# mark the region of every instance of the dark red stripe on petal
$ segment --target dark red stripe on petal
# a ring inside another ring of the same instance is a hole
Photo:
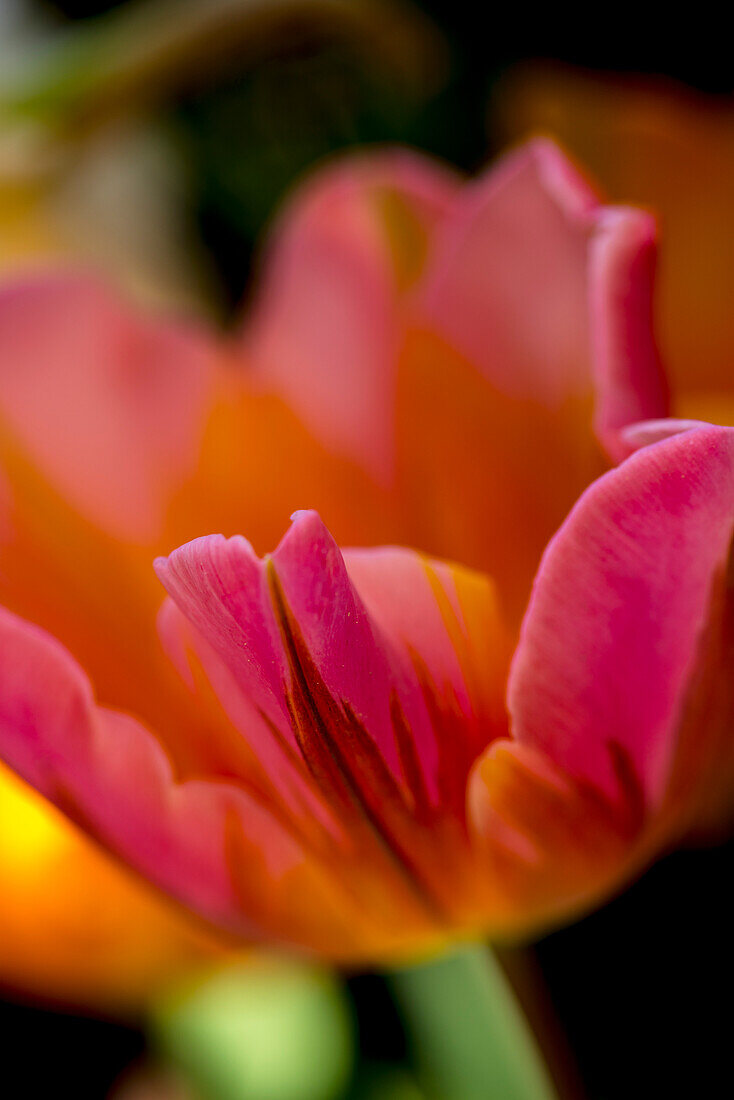
[[[410,851],[411,832],[415,838],[417,822],[404,792],[393,777],[360,719],[346,701],[336,700],[327,689],[289,608],[273,563],[268,559],[266,568],[269,587],[286,654],[291,680],[284,690],[295,735],[307,766],[320,790],[339,810],[351,828],[363,832],[366,826],[371,837],[399,870],[432,918],[444,924],[447,919],[442,902]]]

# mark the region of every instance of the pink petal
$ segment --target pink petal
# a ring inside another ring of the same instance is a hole
[[[605,208],[557,147],[547,140],[534,140],[514,151],[483,177],[465,187],[441,227],[418,301],[418,317],[481,369],[486,378],[503,393],[559,407],[570,395],[591,393],[595,375],[599,389],[597,419],[604,433],[622,420],[664,415],[666,410],[657,357],[649,329],[654,256],[654,225],[647,215],[633,210]]]
[[[341,704],[346,700],[363,722],[396,777],[401,770],[390,718],[389,699],[391,686],[389,661],[349,580],[337,547],[315,513],[300,513],[273,556],[260,561],[244,538],[205,537],[186,545],[156,564],[158,574],[176,604],[231,672],[238,691],[272,722],[296,750],[298,745],[290,717],[290,696],[298,690],[299,660],[289,649],[290,619],[329,694]]]
[[[706,756],[706,745],[721,732],[721,691],[731,673],[725,662],[717,673],[712,661],[725,661],[715,632],[724,630],[718,615],[726,615],[722,585],[730,551],[734,521],[734,430],[703,426],[643,449],[593,485],[582,497],[547,550],[539,570],[511,672],[508,695],[516,741],[540,749],[575,780],[590,781],[614,798],[621,784],[636,784],[650,806],[660,805],[671,779],[677,753],[691,749],[682,743],[692,737],[699,757]],[[708,708],[690,730],[693,703]],[[731,765],[728,747],[716,763],[720,773]],[[701,781],[701,761],[690,768],[689,782]]]
[[[499,628],[496,601],[488,584],[468,574],[431,563],[408,551],[354,551],[344,560],[316,513],[298,513],[290,530],[273,555],[259,562],[245,540],[210,536],[186,545],[156,565],[169,594],[206,644],[215,651],[231,675],[225,706],[232,715],[242,710],[232,693],[237,691],[270,720],[293,747],[302,751],[292,721],[294,701],[300,692],[325,693],[339,712],[337,738],[346,738],[342,748],[349,753],[347,714],[355,716],[396,782],[406,782],[406,748],[412,753],[423,781],[434,799],[438,788],[439,734],[425,694],[444,699],[464,714],[466,738],[474,737],[466,768],[503,723],[497,667],[504,667],[506,648]],[[211,676],[222,687],[226,681],[203,656]],[[168,624],[169,648],[176,649],[175,631],[175,624]],[[257,740],[259,727],[251,722],[243,734]],[[469,641],[477,634],[481,637],[475,655]],[[403,720],[396,725],[396,702],[400,707]]]
[[[235,906],[230,876],[223,858],[223,827],[228,808],[241,809],[241,792],[194,781],[176,786],[166,756],[154,737],[138,722],[124,714],[95,705],[88,680],[66,650],[47,633],[0,608],[0,750],[5,761],[85,829],[156,882],[186,900],[215,921],[231,925]]]
[[[449,171],[420,156],[400,149],[340,160],[301,186],[282,217],[266,254],[261,286],[245,330],[245,348],[257,368],[297,409],[309,427],[329,445],[338,448],[384,477],[391,461],[393,363],[399,331],[398,307],[401,285],[419,266],[434,226],[446,210],[458,184]]]
[[[669,400],[666,380],[660,363],[654,338],[653,313],[653,291],[657,256],[655,223],[652,217],[639,210],[610,207],[598,213],[594,236],[591,243],[590,277],[593,330],[592,335],[597,389],[595,423],[598,435],[613,458],[620,460],[628,453],[617,432],[634,421],[664,416],[668,412]]]
[[[665,440],[686,431],[707,426],[705,422],[698,420],[682,419],[671,417],[629,423],[618,432],[617,437],[618,444],[623,457],[627,457],[642,447]]]
[[[198,538],[176,550],[167,559],[158,559],[155,564],[158,575],[179,609],[213,649],[224,658],[242,691],[270,720],[283,727],[287,726],[287,713],[282,688],[287,675],[287,666],[280,642],[278,626],[268,593],[267,580],[262,565],[247,540],[240,536],[225,539],[221,534]]]
[[[159,742],[143,725],[127,715],[94,704],[89,682],[66,650],[47,633],[0,608],[0,751],[4,760],[105,847],[216,926],[242,937],[297,942],[337,954],[370,932],[339,882],[303,847],[296,827],[276,815],[268,802],[237,779],[177,779]]]
[[[4,286],[0,293],[0,416],[7,431],[51,481],[84,514],[119,537],[142,540],[158,535],[170,490],[194,462],[216,353],[202,336],[182,325],[140,319],[103,286],[81,278],[51,276]]]

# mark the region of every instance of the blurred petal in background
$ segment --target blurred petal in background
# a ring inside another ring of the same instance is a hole
[[[612,201],[640,203],[658,218],[662,240],[656,313],[661,351],[670,377],[676,415],[732,423],[734,419],[734,388],[731,381],[734,341],[734,104],[729,97],[706,96],[664,79],[594,74],[560,67],[524,65],[510,72],[493,90],[491,119],[498,141],[513,141],[537,131],[554,134],[595,177]]]

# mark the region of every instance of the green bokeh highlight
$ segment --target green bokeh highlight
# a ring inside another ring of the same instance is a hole
[[[225,968],[167,997],[152,1013],[151,1034],[161,1057],[177,1068],[206,1100],[332,1100],[344,1094],[352,1074],[354,1051],[354,1026],[348,1000],[336,979],[321,969],[275,961],[259,960]]]

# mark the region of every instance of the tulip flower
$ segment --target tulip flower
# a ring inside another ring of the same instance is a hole
[[[380,957],[480,931],[502,936],[526,931],[577,910],[610,889],[691,824],[711,799],[731,793],[728,562],[733,531],[734,430],[703,426],[646,447],[586,491],[544,555],[510,672],[504,713],[507,649],[492,584],[482,576],[398,548],[340,552],[315,512],[300,513],[275,552],[260,560],[242,537],[202,536],[157,562],[157,571],[170,595],[159,616],[160,633],[201,714],[220,707],[220,759],[190,772],[190,745],[94,699],[88,678],[67,650],[38,626],[3,611],[0,734],[3,754],[21,774],[106,846],[214,924],[236,935],[305,947],[339,959]]]
[[[101,843],[214,923],[239,936],[298,944],[338,958],[376,957],[473,930],[525,929],[582,905],[617,882],[648,846],[648,816],[630,811],[646,749],[621,751],[597,792],[603,764],[587,775],[530,742],[518,759],[505,717],[504,684],[519,621],[543,547],[580,493],[607,464],[597,437],[615,454],[627,422],[664,415],[666,401],[650,327],[655,228],[647,214],[599,206],[591,189],[552,145],[540,142],[516,151],[485,177],[469,183],[410,153],[390,152],[345,159],[297,191],[275,234],[250,311],[234,341],[134,313],[113,293],[84,279],[55,277],[6,286],[0,295],[0,599],[3,603],[1,752],[10,764]],[[210,634],[192,593],[190,606],[166,603],[151,560],[214,530],[249,537],[261,553],[276,544],[290,510],[315,504],[341,544],[405,543],[488,572],[493,580],[402,551],[368,551],[342,559],[319,520],[303,516],[273,558],[276,579],[243,542],[206,541],[176,552],[162,572],[177,598],[198,573],[197,552],[233,581],[241,568],[253,582],[252,604]],[[589,844],[554,848],[541,879],[524,877],[532,849],[493,821],[491,806],[520,814],[527,786],[546,813],[543,829],[565,835],[582,819]],[[253,652],[233,670],[217,646],[237,628]],[[69,772],[64,744],[78,762]]]
[[[513,140],[532,131],[551,132],[588,166],[613,200],[645,204],[660,216],[666,243],[661,256],[656,316],[661,351],[670,377],[674,412],[679,416],[734,423],[731,377],[732,344],[731,301],[734,294],[734,263],[726,242],[732,231],[731,197],[734,186],[734,113],[726,98],[707,96],[661,79],[597,75],[534,65],[512,70],[496,89],[495,112],[498,129]]]

